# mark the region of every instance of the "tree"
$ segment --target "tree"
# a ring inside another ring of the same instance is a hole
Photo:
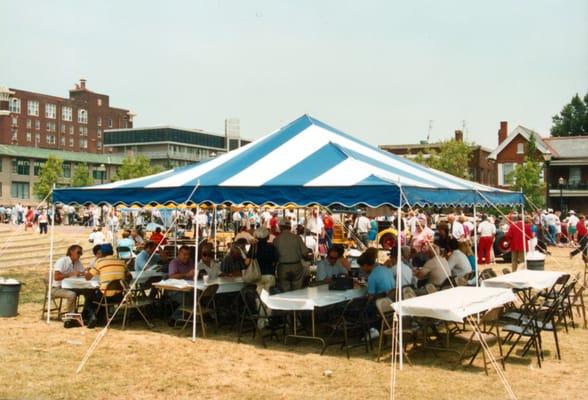
[[[517,165],[513,171],[506,177],[512,184],[512,190],[521,191],[526,197],[525,203],[528,209],[539,208],[544,208],[545,204],[545,183],[541,181],[541,174],[543,167],[542,163],[537,155],[535,135],[531,135],[529,141],[528,150],[523,163]]]
[[[78,164],[75,168],[72,178],[72,187],[90,186],[94,184],[92,177],[90,175],[88,165],[84,163],[85,164]]]
[[[113,180],[121,180],[137,178],[157,173],[163,170],[160,166],[151,166],[149,160],[143,155],[139,155],[135,157],[129,156],[124,159],[122,165],[118,167],[116,175]]]
[[[444,141],[439,144],[439,150],[428,148],[418,153],[414,160],[419,163],[445,172],[461,178],[469,179],[468,167],[472,152],[471,144],[453,139]]]
[[[588,135],[588,92],[583,99],[577,94],[572,98],[571,102],[565,105],[560,113],[552,117],[553,124],[551,130],[551,134],[554,136],[583,136]]]
[[[38,198],[42,200],[51,192],[54,186],[62,175],[63,173],[62,167],[63,161],[52,155],[51,154],[41,168],[39,175],[38,181],[34,184],[33,189]],[[50,196],[47,200],[50,201]]]

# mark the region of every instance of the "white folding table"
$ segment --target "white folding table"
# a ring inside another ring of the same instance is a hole
[[[220,285],[216,294],[233,293],[239,292],[246,284],[241,277],[218,277],[218,278],[210,280],[205,284],[202,279],[196,281],[196,286],[198,290],[204,290],[209,286],[215,284]],[[185,292],[192,291],[194,287],[194,280],[174,279],[167,279],[154,283],[153,286],[165,290]]]
[[[293,327],[293,334],[286,336],[294,338],[309,339],[320,341],[324,345],[325,342],[323,338],[316,335],[315,309],[333,305],[351,300],[355,298],[367,295],[367,287],[362,287],[341,291],[329,290],[328,285],[323,285],[286,292],[270,296],[267,291],[263,290],[260,297],[267,307],[273,310],[289,311],[293,313],[294,322]],[[297,334],[296,312],[311,311],[311,336],[301,335]]]
[[[70,277],[62,280],[61,282],[61,286],[63,289],[74,290],[74,291],[79,290],[93,290],[99,288],[99,283],[97,279],[86,280],[84,277]]]
[[[492,288],[525,289],[532,289],[541,290],[552,287],[555,283],[566,272],[548,271],[542,271],[523,269],[507,274],[487,279],[481,282],[483,287]]]

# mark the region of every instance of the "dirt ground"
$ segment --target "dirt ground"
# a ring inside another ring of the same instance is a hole
[[[118,322],[108,332],[81,373],[75,372],[84,354],[101,329],[64,329],[58,321],[47,324],[39,320],[42,300],[42,287],[38,282],[44,271],[23,269],[16,271],[0,270],[0,276],[11,276],[25,281],[18,317],[0,319],[0,399],[110,399],[114,398],[145,399],[174,398],[257,399],[390,399],[391,366],[389,361],[375,363],[375,353],[365,354],[362,348],[353,349],[350,361],[337,346],[330,347],[325,355],[319,356],[319,345],[269,342],[265,350],[257,340],[246,337],[244,343],[237,344],[236,332],[226,329],[192,343],[187,333],[167,327],[161,320],[152,332],[139,320],[133,321],[128,329],[122,331]],[[578,328],[567,333],[560,331],[562,361],[556,360],[552,334],[544,334],[545,360],[542,368],[538,368],[533,353],[524,358],[516,356],[507,361],[506,375],[518,399],[587,399],[586,370],[588,363],[588,330]],[[399,399],[493,399],[508,398],[495,370],[486,376],[479,357],[472,367],[456,367],[454,355],[416,350],[409,353],[414,366],[407,366],[398,375],[395,395]],[[569,249],[553,249],[554,255],[548,259],[547,270],[583,271],[584,267],[578,256],[573,262],[567,256]],[[327,370],[333,371],[329,377],[323,373]],[[497,271],[506,266],[498,264]]]

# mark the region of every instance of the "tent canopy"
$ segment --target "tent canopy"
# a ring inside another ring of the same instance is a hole
[[[84,204],[93,203],[128,204],[204,203],[202,202],[240,204],[244,203],[284,205],[294,203],[302,206],[311,204],[351,206],[360,205],[375,207],[383,205],[398,206],[409,205],[488,205],[492,203],[500,205],[520,204],[523,199],[522,194],[501,190],[465,180],[418,164],[370,145],[307,115],[303,115],[286,126],[247,145],[211,160],[145,177],[89,187],[56,189],[53,198],[56,202]]]

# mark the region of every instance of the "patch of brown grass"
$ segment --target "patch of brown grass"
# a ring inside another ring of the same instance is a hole
[[[48,325],[39,321],[41,294],[32,282],[41,277],[44,271],[21,271],[21,275],[11,274],[27,282],[23,290],[19,316],[0,320],[0,398],[46,399],[51,398],[75,399],[84,398],[100,399],[123,398],[152,399],[169,398],[284,399],[389,399],[391,369],[389,362],[375,363],[373,354],[366,355],[361,348],[353,350],[349,361],[336,345],[329,348],[325,356],[319,356],[319,346],[304,343],[284,345],[270,342],[267,350],[247,336],[242,344],[236,344],[236,333],[229,330],[192,343],[187,334],[162,325],[150,332],[141,321],[134,321],[129,329],[121,332],[118,321],[104,339],[82,372],[76,376],[75,371],[86,350],[97,335],[98,330],[78,329],[65,330],[57,321]],[[508,360],[506,374],[518,398],[586,399],[585,379],[588,362],[588,330],[576,329],[567,334],[560,330],[560,338],[563,361],[556,360],[552,334],[544,333],[544,346],[548,351],[543,367],[539,370],[531,354],[524,359],[516,356]],[[397,399],[494,399],[507,397],[494,370],[486,377],[479,358],[472,367],[455,367],[454,356],[438,353],[438,358],[431,353],[418,350],[410,353],[413,364],[398,374]],[[548,262],[548,270],[580,271],[581,265],[578,257],[573,264],[567,259],[567,249],[554,249],[555,258]],[[326,368],[334,371],[331,377],[322,376]]]

